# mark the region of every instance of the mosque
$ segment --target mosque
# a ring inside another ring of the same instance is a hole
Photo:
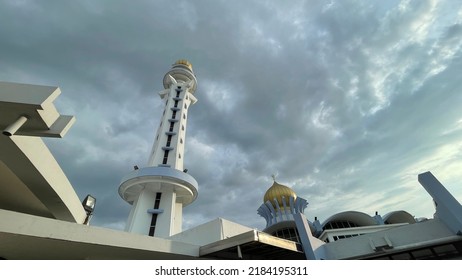
[[[62,138],[75,121],[73,116],[60,115],[52,102],[61,94],[59,87],[0,82],[0,156],[0,259],[181,259],[312,260],[385,259],[462,259],[462,206],[430,172],[419,174],[417,179],[436,204],[434,218],[416,220],[409,212],[395,211],[382,216],[377,213],[373,216],[358,211],[347,211],[335,214],[324,221],[307,219],[304,212],[309,202],[295,193],[290,187],[279,183],[273,177],[273,183],[262,197],[262,204],[256,211],[266,222],[265,229],[259,230],[219,218],[186,230],[182,229],[183,207],[195,202],[199,191],[199,184],[183,166],[189,108],[198,101],[195,95],[197,80],[191,64],[186,60],[177,60],[163,77],[163,89],[159,94],[164,108],[147,165],[143,167],[135,166],[134,170],[122,178],[118,191],[120,197],[132,206],[123,232],[89,225],[96,199],[89,195],[82,203],[68,179],[41,138],[46,137]]]

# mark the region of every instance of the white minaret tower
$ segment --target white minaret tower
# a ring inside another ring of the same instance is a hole
[[[133,205],[126,226],[126,231],[158,237],[167,237],[182,231],[182,208],[196,200],[198,186],[196,180],[183,169],[183,164],[186,127],[189,106],[198,101],[194,95],[196,89],[197,81],[192,70],[192,64],[185,60],[178,60],[165,75],[163,81],[164,89],[159,94],[164,103],[165,107],[148,162],[148,166],[143,168],[136,167],[134,171],[123,178],[119,190],[119,194],[124,200]]]

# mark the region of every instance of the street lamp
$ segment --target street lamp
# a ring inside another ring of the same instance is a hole
[[[82,203],[84,210],[85,210],[87,215],[84,222],[85,225],[89,225],[90,220],[94,211],[96,203],[96,198],[90,195],[87,195]]]

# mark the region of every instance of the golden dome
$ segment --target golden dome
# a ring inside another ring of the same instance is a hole
[[[289,207],[288,202],[289,204],[289,197],[293,197],[295,199],[297,196],[295,192],[290,188],[286,186],[280,184],[275,181],[274,181],[272,186],[267,190],[264,196],[263,202],[269,201],[274,205],[272,206],[277,207],[274,200],[276,198],[280,208],[284,207],[282,200],[283,195],[286,199],[286,206]]]
[[[177,60],[174,64],[174,65],[177,64],[185,65],[187,67],[192,71],[192,64],[188,61],[185,59],[179,59],[181,60]]]

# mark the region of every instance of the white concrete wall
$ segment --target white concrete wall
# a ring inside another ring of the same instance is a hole
[[[152,215],[146,212],[148,209],[152,209],[154,205],[155,197],[156,193],[152,191],[145,188],[140,194],[137,200],[133,204],[131,212],[129,217],[131,218],[127,223],[127,230],[130,232],[136,233],[144,235],[148,235],[149,231],[149,227],[151,223]]]
[[[156,237],[168,237],[181,231],[182,205],[178,203],[175,203],[176,197],[176,193],[168,189],[158,191],[162,193],[159,208],[163,210],[163,213],[157,214],[156,225],[154,235]],[[157,192],[153,190],[145,189],[140,194],[139,198],[134,204],[129,216],[126,229],[127,231],[144,235],[148,235],[152,219],[152,214],[147,211],[152,208],[153,210]]]
[[[175,232],[174,228],[174,224],[173,220],[175,216],[175,211],[181,211],[181,208],[177,210],[175,206],[176,197],[176,193],[171,190],[164,190],[162,192],[159,209],[161,209],[165,212],[158,214],[154,236],[159,237],[169,237]],[[153,208],[153,206],[150,207]]]
[[[326,244],[322,247],[326,254],[326,259],[341,259],[370,254],[375,252],[371,245],[372,244],[380,245],[386,242],[385,238],[390,241],[393,250],[397,250],[425,244],[431,243],[443,238],[457,237],[440,221],[436,219],[423,222],[396,227],[390,229],[367,234],[361,236],[340,240]]]
[[[378,225],[372,226],[363,226],[359,227],[347,228],[331,229],[325,230],[319,238],[319,239],[324,240],[327,238],[329,239],[329,242],[334,242],[334,236],[355,235],[359,235],[371,233],[388,229],[400,226],[407,225],[405,222],[401,224]]]
[[[174,235],[179,233],[182,231],[183,215],[182,216],[183,204],[181,203],[176,203],[175,206],[175,214],[173,222],[174,225],[172,230],[171,235]]]
[[[229,221],[225,220],[221,218],[216,219],[184,231],[170,237],[169,239],[172,240],[180,241],[201,246],[235,236],[252,230],[254,229]]]
[[[105,260],[116,259],[180,259],[197,258],[199,254],[199,246],[175,241],[103,228],[67,222],[9,211],[0,210],[0,256],[7,259],[101,259]]]
[[[57,219],[75,222],[79,223],[83,223],[86,215],[80,200],[68,179],[54,157],[49,150],[41,138],[37,137],[19,136],[14,136],[8,137],[1,134],[0,143],[0,159],[9,170],[22,182],[21,186],[34,195],[33,201],[42,203],[49,212],[49,214]],[[5,193],[9,188],[3,188],[0,192],[3,200],[10,196],[12,201],[18,200],[17,193],[13,187],[10,192]],[[19,203],[27,203],[27,197],[22,197]],[[11,182],[3,182],[3,184],[8,184]],[[2,182],[2,178],[0,178],[0,183]]]

